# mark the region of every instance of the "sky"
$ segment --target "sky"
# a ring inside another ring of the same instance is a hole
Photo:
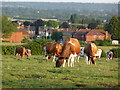
[[[118,3],[120,0],[0,0],[0,1],[4,1],[9,2],[7,1],[14,2],[75,2],[88,3]]]

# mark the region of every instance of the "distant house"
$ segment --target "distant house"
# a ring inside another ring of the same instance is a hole
[[[72,37],[76,38],[81,41],[87,41],[88,42],[100,40],[110,39],[111,37],[111,35],[107,32],[109,31],[101,30],[92,30],[82,29],[84,30],[80,30],[73,33]]]
[[[2,40],[8,41],[12,43],[19,43],[23,40],[23,36],[22,32],[13,32],[11,36],[9,38],[5,38]]]
[[[18,29],[18,32],[13,32],[11,36],[8,38],[1,39],[7,41],[8,41],[12,43],[20,43],[24,38],[28,38],[29,40],[30,36],[28,32],[26,31],[28,30],[23,29]]]
[[[18,32],[22,32],[22,35],[23,39],[26,38],[28,38],[29,40],[30,36],[30,35],[28,31],[24,29],[20,28],[19,30],[18,28]]]

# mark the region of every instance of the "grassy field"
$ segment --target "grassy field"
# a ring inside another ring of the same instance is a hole
[[[118,84],[118,63],[120,60],[116,59],[114,59],[110,61],[106,61],[103,57],[101,61],[97,61],[97,64],[95,65],[87,65],[84,60],[85,59],[81,58],[79,63],[77,62],[75,63],[75,67],[71,68],[72,67],[68,67],[62,68],[64,67],[56,68],[55,66],[55,62],[52,62],[52,60],[46,61],[47,60],[43,60],[43,56],[32,56],[28,59],[25,58],[23,59],[16,58],[15,56],[2,56],[2,61],[3,75],[2,80],[3,88],[114,88],[114,89],[119,87]]]
[[[21,45],[25,45],[27,43],[12,43],[6,42],[2,42],[1,45],[10,46]]]

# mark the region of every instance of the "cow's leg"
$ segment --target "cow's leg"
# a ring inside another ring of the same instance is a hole
[[[79,63],[80,56],[77,56],[77,60]]]
[[[21,58],[24,58],[24,54],[20,54]]]
[[[55,62],[55,60],[56,56],[54,54],[53,58],[53,62]]]
[[[84,55],[85,61],[88,65],[89,64],[89,60],[88,56]]]
[[[46,60],[48,60],[48,55],[46,55]]]
[[[74,63],[75,57],[71,58],[71,67],[74,67]]]
[[[88,56],[88,64],[91,64],[91,58],[92,57]]]
[[[68,60],[68,68],[70,65],[70,57]]]
[[[66,60],[64,58],[63,67],[65,67]]]

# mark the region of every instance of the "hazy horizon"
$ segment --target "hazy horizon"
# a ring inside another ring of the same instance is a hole
[[[58,0],[60,1],[56,0],[3,0],[5,1],[1,0],[0,1],[5,2],[59,2],[57,3],[62,2],[67,2],[80,3],[118,3],[120,1],[118,0],[99,0],[101,1],[95,0]]]

